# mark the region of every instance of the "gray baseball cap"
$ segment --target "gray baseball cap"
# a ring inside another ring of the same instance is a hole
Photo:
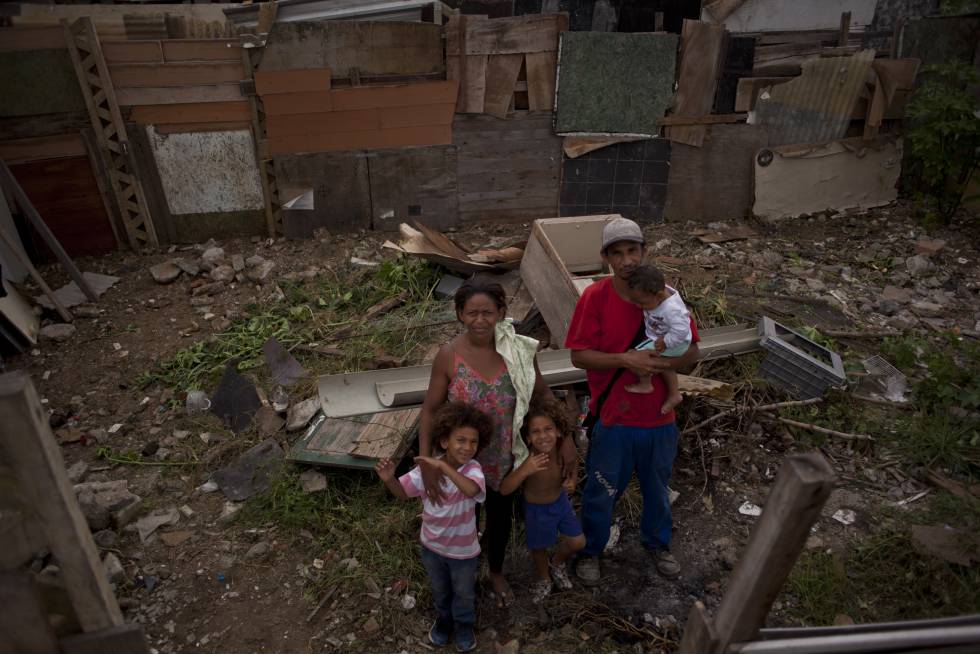
[[[644,244],[645,240],[641,229],[637,223],[626,218],[618,217],[605,224],[602,235],[602,242],[601,251],[605,251],[608,246],[619,241],[630,241]]]

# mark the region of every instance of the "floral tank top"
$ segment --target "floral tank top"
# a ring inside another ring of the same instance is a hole
[[[451,401],[460,401],[472,405],[491,416],[495,423],[495,436],[486,447],[481,450],[476,457],[483,469],[487,485],[494,490],[498,490],[503,479],[510,471],[513,463],[512,446],[514,413],[517,401],[515,389],[505,364],[501,365],[500,371],[490,379],[485,378],[468,364],[458,353],[454,353],[454,367],[455,373],[449,385],[447,398]]]

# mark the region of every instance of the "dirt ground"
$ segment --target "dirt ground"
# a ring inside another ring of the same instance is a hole
[[[375,578],[376,570],[353,571],[311,620],[307,620],[326,588],[311,583],[322,542],[305,529],[270,520],[260,524],[221,517],[227,503],[222,493],[199,490],[211,473],[255,441],[240,442],[214,418],[185,415],[182,393],[156,382],[140,387],[142,374],[273,302],[283,281],[348,276],[361,269],[350,259],[393,260],[396,254],[379,246],[392,234],[369,233],[301,241],[240,239],[219,243],[228,255],[259,256],[276,264],[264,282],[232,281],[213,296],[192,295],[199,283],[185,274],[169,285],[155,282],[149,267],[178,257],[199,258],[205,244],[144,255],[125,252],[77,261],[83,270],[115,275],[121,280],[75,322],[77,332],[64,342],[43,341],[33,350],[3,361],[6,369],[28,371],[62,437],[66,467],[85,461],[84,481],[129,480],[129,490],[143,498],[144,512],[187,506],[178,523],[161,529],[144,542],[128,529],[101,535],[100,550],[118,555],[126,573],[116,584],[127,618],[143,624],[154,652],[310,652],[317,651],[414,652],[432,650],[422,641],[430,619],[424,590],[416,584],[407,591],[420,597],[419,606],[405,610],[395,578]],[[903,203],[862,213],[815,216],[768,226],[749,222],[715,228],[750,227],[751,238],[706,245],[692,237],[698,224],[646,225],[650,252],[692,306],[700,327],[752,320],[760,314],[823,331],[908,334],[927,340],[949,332],[974,341],[980,330],[980,244],[976,220],[926,233]],[[631,489],[619,507],[620,542],[607,553],[603,586],[557,594],[537,608],[526,599],[532,569],[518,529],[507,566],[518,601],[506,612],[480,601],[480,652],[500,652],[506,644],[527,652],[612,651],[658,651],[672,647],[695,600],[716,611],[728,577],[757,518],[738,512],[746,501],[761,507],[784,456],[816,447],[803,433],[770,422],[747,420],[741,424],[701,430],[684,437],[671,486],[676,491],[674,551],[684,570],[676,581],[659,577],[638,542],[639,494]],[[889,452],[831,438],[817,444],[838,471],[839,485],[813,529],[807,551],[839,551],[879,523],[881,510],[927,489],[922,472],[904,464],[882,469]],[[473,226],[452,236],[467,246],[501,245],[528,235],[528,224]],[[733,361],[705,364],[698,375],[745,383],[760,355],[749,355]],[[879,351],[882,337],[833,337],[850,364]],[[712,415],[714,404],[687,399],[679,419],[682,430]],[[407,358],[418,363],[430,343],[442,341],[456,329],[451,325],[431,329]],[[780,597],[769,616],[771,625],[796,624],[792,598]],[[922,237],[946,241],[939,252],[910,262]],[[53,288],[69,281],[60,269],[50,265],[41,271]],[[329,472],[327,484],[340,484],[368,472]],[[839,508],[853,510],[857,521],[847,526],[832,517]],[[169,531],[189,532],[184,541],[171,545],[160,537]],[[280,432],[276,438],[286,447],[300,434]],[[904,291],[896,301],[883,292],[887,286]],[[269,545],[267,553],[248,554],[257,542]]]

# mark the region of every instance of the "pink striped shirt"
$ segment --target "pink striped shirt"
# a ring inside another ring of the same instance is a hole
[[[480,551],[475,516],[475,503],[484,501],[486,496],[484,473],[479,463],[474,459],[457,469],[460,474],[478,484],[480,491],[472,499],[465,496],[450,479],[444,477],[442,483],[445,499],[440,506],[433,505],[425,495],[421,472],[418,466],[399,478],[399,482],[409,497],[423,497],[423,519],[421,531],[421,544],[434,552],[451,559],[468,559],[479,555]]]

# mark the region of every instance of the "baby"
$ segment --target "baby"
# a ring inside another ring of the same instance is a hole
[[[628,279],[628,299],[643,310],[647,340],[637,346],[637,350],[653,350],[662,357],[680,357],[687,351],[692,341],[689,313],[679,293],[674,289],[666,285],[663,273],[657,267],[645,265],[633,270]],[[662,406],[662,413],[669,413],[683,400],[679,391],[677,374],[672,370],[665,370],[661,374],[667,389],[667,396]],[[636,383],[624,386],[626,390],[633,393],[651,393],[653,389],[651,375],[640,376]]]
[[[538,578],[532,587],[532,603],[540,603],[556,587],[560,590],[567,590],[573,587],[565,565],[569,558],[585,546],[585,536],[567,495],[575,489],[576,479],[562,480],[561,440],[571,435],[572,424],[566,407],[552,397],[533,401],[527,412],[521,432],[529,447],[529,454],[522,464],[505,477],[499,491],[506,496],[523,486],[527,546],[530,550]],[[554,557],[549,557],[549,548],[556,544],[559,532],[566,538],[554,548]]]

